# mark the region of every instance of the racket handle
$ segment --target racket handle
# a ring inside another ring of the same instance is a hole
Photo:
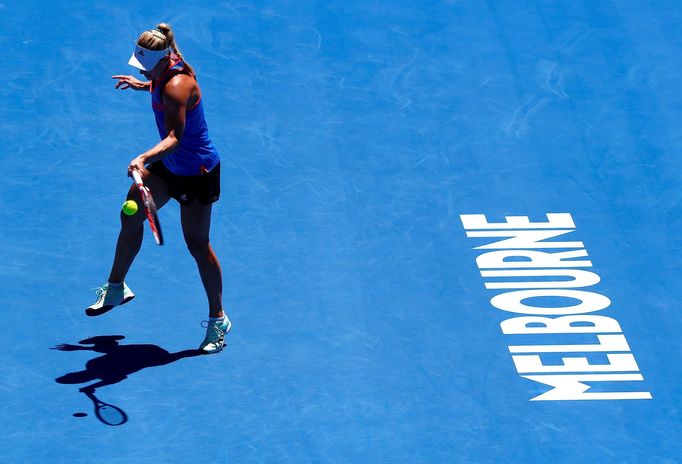
[[[134,181],[137,185],[143,185],[141,177],[138,171],[137,170],[133,170],[131,173],[132,177]]]

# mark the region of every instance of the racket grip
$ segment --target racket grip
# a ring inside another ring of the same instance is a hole
[[[133,169],[131,174],[133,179],[136,184],[141,185],[143,184],[142,181],[141,177],[138,171]]]

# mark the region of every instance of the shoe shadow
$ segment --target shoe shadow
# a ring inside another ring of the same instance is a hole
[[[118,343],[126,337],[120,335],[105,335],[93,337],[80,341],[78,345],[66,344],[59,345],[51,349],[62,351],[92,351],[103,355],[86,362],[85,369],[80,371],[68,373],[55,379],[58,384],[79,384],[95,382],[79,389],[94,402],[96,417],[106,425],[122,425],[129,419],[122,409],[99,400],[94,394],[97,389],[110,385],[116,384],[126,379],[129,375],[147,368],[167,365],[181,359],[197,356],[204,354],[201,350],[195,349],[187,350],[171,353],[159,346],[148,344],[133,344],[125,345]]]

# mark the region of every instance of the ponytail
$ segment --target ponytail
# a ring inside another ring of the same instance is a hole
[[[167,46],[170,46],[174,54],[180,59],[184,62],[184,67],[195,77],[195,72],[193,68],[185,61],[176,43],[174,34],[169,24],[165,23],[161,23],[157,25],[156,30],[160,32],[166,38],[167,42]]]

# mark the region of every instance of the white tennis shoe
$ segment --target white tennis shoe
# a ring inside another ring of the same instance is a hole
[[[203,321],[202,326],[207,329],[205,338],[199,349],[206,353],[216,353],[221,351],[225,344],[225,335],[230,331],[232,323],[225,314],[223,321]]]
[[[125,283],[119,287],[113,287],[107,283],[96,290],[98,298],[97,302],[85,309],[86,316],[97,316],[105,313],[115,307],[126,303],[133,299],[135,295]]]

